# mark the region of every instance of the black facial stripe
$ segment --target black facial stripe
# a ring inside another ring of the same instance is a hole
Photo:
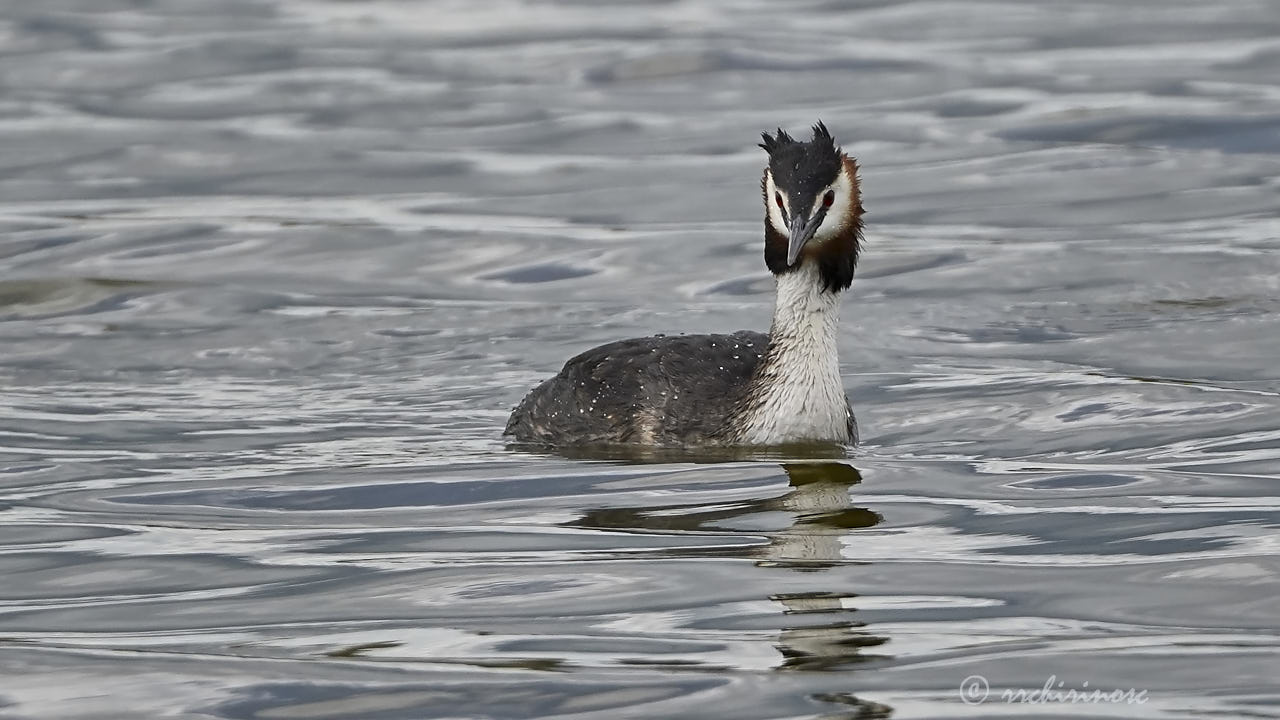
[[[821,225],[829,209],[825,206],[819,206],[814,215],[811,221],[815,229]]]

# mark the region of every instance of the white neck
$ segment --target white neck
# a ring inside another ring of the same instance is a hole
[[[850,441],[848,407],[839,370],[837,346],[839,294],[825,290],[815,262],[807,261],[794,271],[776,277],[777,294],[768,349],[757,373],[751,412],[744,418],[743,439],[751,444],[774,444],[805,441]]]

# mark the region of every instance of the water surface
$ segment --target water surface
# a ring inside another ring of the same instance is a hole
[[[0,718],[906,718],[982,716],[1278,717],[1280,640],[1280,256],[1280,13],[1271,2],[802,2],[496,3],[300,0],[64,0],[0,5],[0,616]],[[848,459],[563,457],[506,448],[499,429],[521,394],[582,348],[632,335],[765,328],[772,290],[760,256],[759,131],[780,125],[796,132],[821,117],[862,165],[868,229],[864,260],[844,306],[841,365],[865,441]],[[1145,690],[1142,703],[1005,703],[1002,691],[1061,687]],[[978,706],[959,687],[981,675],[992,694]]]

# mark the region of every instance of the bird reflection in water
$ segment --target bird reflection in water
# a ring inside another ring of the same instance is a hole
[[[743,529],[734,531],[768,538],[768,543],[747,548],[680,550],[680,555],[743,554],[755,558],[755,566],[818,574],[837,566],[853,564],[842,555],[842,539],[853,531],[873,527],[883,519],[877,512],[853,504],[849,489],[862,481],[857,469],[843,462],[802,462],[781,464],[789,480],[790,491],[779,497],[748,500],[731,506],[676,505],[656,507],[598,509],[571,524],[590,528],[722,533],[733,526],[732,519],[767,512],[785,512],[793,517],[785,529],[769,531]],[[779,605],[785,617],[776,646],[782,657],[777,670],[806,671],[846,669],[851,665],[889,657],[873,651],[888,640],[870,631],[866,624],[849,618],[856,609],[852,590],[836,586],[820,591],[770,594],[769,599]],[[861,717],[882,717],[889,709],[848,695],[833,701],[858,706]],[[830,616],[829,622],[813,622],[815,614]]]
[[[792,513],[796,520],[785,530],[771,534],[770,543],[759,550],[758,566],[787,568],[802,572],[819,572],[848,561],[843,558],[841,541],[850,531],[873,527],[883,519],[879,514],[866,508],[853,506],[849,489],[862,481],[856,468],[843,463],[783,464],[793,490],[774,501],[778,508]],[[884,645],[888,638],[868,632],[865,623],[847,618],[855,593],[833,587],[830,591],[773,594],[770,599],[780,604],[786,616],[831,615],[832,622],[784,624],[777,647],[783,658],[779,670],[826,670],[886,657],[867,650]]]

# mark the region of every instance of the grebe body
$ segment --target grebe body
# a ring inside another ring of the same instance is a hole
[[[762,146],[770,156],[762,181],[765,206],[765,264],[775,277],[776,296],[770,333],[742,331],[731,334],[662,336],[623,340],[596,347],[570,359],[559,373],[533,389],[513,411],[504,432],[520,441],[550,445],[761,446],[806,442],[857,443],[856,422],[841,381],[837,349],[839,295],[851,284],[860,249],[863,213],[856,162],[842,152],[822,123],[816,124],[810,142],[799,142],[780,129],[775,136],[764,134]]]

